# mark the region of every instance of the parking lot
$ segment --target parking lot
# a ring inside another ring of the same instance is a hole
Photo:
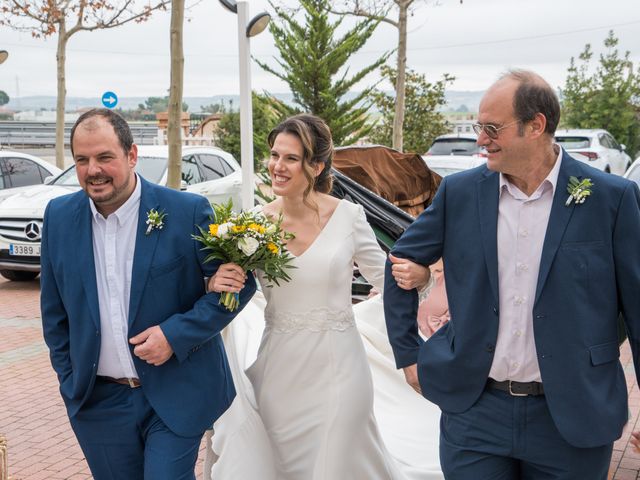
[[[0,434],[7,437],[9,473],[11,480],[87,480],[91,478],[82,453],[69,426],[62,401],[57,391],[57,380],[49,364],[48,353],[42,337],[39,308],[39,281],[23,282],[9,282],[0,277]],[[640,479],[640,454],[634,453],[628,443],[631,429],[628,425],[621,439],[615,443],[611,467],[610,480]],[[624,343],[621,353],[621,357],[630,390],[630,424],[639,430],[640,394],[636,381],[628,343]],[[202,445],[196,471],[201,479],[204,451]]]

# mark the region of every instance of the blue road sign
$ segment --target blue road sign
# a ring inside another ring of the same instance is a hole
[[[114,92],[108,91],[102,95],[102,99],[101,100],[103,105],[108,108],[113,108],[117,105],[118,101],[118,97],[117,96]]]

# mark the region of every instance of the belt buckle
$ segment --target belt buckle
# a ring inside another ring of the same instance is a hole
[[[135,383],[133,378],[131,378],[127,377],[128,385],[129,383],[130,388],[135,388],[138,386]]]
[[[512,385],[513,381],[509,379],[508,384],[508,392],[511,396],[520,397],[524,397],[530,395],[527,393],[523,393],[517,394],[519,393],[514,393],[512,389]]]

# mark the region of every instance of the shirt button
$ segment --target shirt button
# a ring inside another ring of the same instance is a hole
[[[520,330],[517,330],[515,333],[516,336],[519,337],[523,334],[522,333]]]
[[[519,363],[518,362],[514,362],[513,364],[513,368],[517,368],[519,367]]]
[[[528,265],[524,263],[519,263],[517,268],[519,268],[517,269],[523,272],[526,272],[528,269]]]
[[[528,235],[528,231],[525,229],[521,229],[519,232],[520,236],[523,237],[527,237]]]

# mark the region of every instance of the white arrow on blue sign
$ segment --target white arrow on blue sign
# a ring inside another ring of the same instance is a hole
[[[117,96],[114,92],[108,91],[102,95],[102,99],[101,100],[103,105],[108,108],[113,108],[117,105],[118,101],[118,97]]]

